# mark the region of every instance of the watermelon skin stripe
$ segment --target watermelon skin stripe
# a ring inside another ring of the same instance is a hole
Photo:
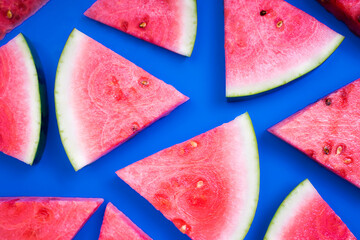
[[[130,1],[124,0],[97,0],[84,14],[85,16],[129,34],[182,55],[190,57],[194,47],[197,31],[197,5],[196,0],[173,0],[169,1],[155,0],[148,1],[140,0],[134,0]],[[143,27],[139,26],[144,23]]]
[[[307,178],[295,188],[284,200],[276,212],[271,222],[265,235],[264,240],[310,240],[315,239],[352,240],[356,240],[356,238],[347,227],[330,207],[321,197]]]
[[[258,201],[260,176],[259,171],[259,159],[255,134],[249,115],[245,113],[234,120],[184,142],[173,146],[117,171],[117,175],[131,187],[150,202],[157,209],[163,213],[165,217],[172,221],[178,229],[194,240],[239,240],[245,237],[250,227],[255,214]]]

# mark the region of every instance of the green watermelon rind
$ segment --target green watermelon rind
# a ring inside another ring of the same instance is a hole
[[[32,89],[29,89],[29,93],[32,94],[33,103],[34,105],[32,110],[36,110],[36,114],[33,115],[37,117],[31,122],[32,126],[31,128],[34,135],[29,138],[30,141],[33,141],[33,147],[31,147],[25,159],[20,159],[24,162],[31,165],[40,159],[44,149],[45,143],[47,124],[47,109],[46,90],[44,86],[38,81],[40,81],[38,73],[39,68],[37,68],[39,63],[34,59],[33,54],[29,45],[24,36],[20,32],[14,39],[16,42],[18,47],[20,47],[22,51],[27,70],[29,71],[29,79],[32,83]]]
[[[239,226],[233,236],[228,239],[239,240],[244,239],[248,232],[252,224],[256,211],[258,203],[259,198],[260,184],[260,166],[259,161],[258,146],[256,136],[252,122],[250,117],[247,112],[234,119],[239,122],[239,126],[242,122],[244,125],[242,130],[246,129],[249,131],[243,134],[245,140],[246,137],[248,146],[240,146],[252,154],[247,158],[249,163],[253,163],[253,165],[249,175],[253,179],[248,179],[250,184],[254,185],[249,189],[253,189],[252,198],[253,198],[252,203],[254,205],[248,207],[247,209],[250,209],[249,214],[245,220],[245,224],[241,218],[239,222]],[[243,120],[243,122],[240,121]]]
[[[188,5],[187,6],[187,10],[184,11],[183,22],[184,28],[184,35],[182,41],[180,41],[180,48],[178,49],[178,53],[185,56],[190,57],[193,51],[195,43],[197,32],[197,4],[196,0],[184,0],[184,4]]]
[[[73,65],[71,60],[75,61],[74,53],[72,50],[77,48],[77,40],[81,38],[81,32],[74,28],[69,36],[61,55],[59,61],[56,74],[54,93],[55,101],[55,108],[57,121],[61,140],[69,160],[76,171],[83,167],[80,163],[81,156],[85,156],[82,152],[78,153],[81,149],[77,147],[76,141],[71,140],[77,135],[71,130],[67,130],[66,132],[74,134],[70,136],[67,136],[64,129],[69,129],[73,124],[74,120],[66,120],[70,117],[67,113],[67,109],[71,106],[63,101],[67,102],[66,96],[63,96],[60,94],[68,91],[60,90],[66,87],[63,81],[69,80],[71,76],[65,76],[70,72]],[[82,163],[86,165],[87,162],[84,158]]]
[[[286,84],[310,72],[319,66],[327,60],[340,45],[344,39],[344,36],[337,34],[332,41],[331,40],[327,47],[324,47],[324,50],[304,64],[291,69],[288,73],[286,73],[280,78],[275,79],[268,81],[266,85],[264,83],[260,86],[253,86],[246,88],[243,87],[239,88],[234,88],[226,87],[226,97],[230,99],[233,98],[249,96],[265,92],[276,88]]]
[[[286,213],[292,214],[294,209],[298,208],[299,204],[297,204],[301,202],[303,195],[304,197],[304,192],[309,191],[316,191],[308,179],[307,179],[302,182],[294,189],[288,195],[281,204],[277,210],[270,223],[267,231],[264,237],[264,240],[269,240],[278,239],[277,237],[281,232],[283,226],[286,225],[287,216]],[[281,220],[286,223],[281,224]]]

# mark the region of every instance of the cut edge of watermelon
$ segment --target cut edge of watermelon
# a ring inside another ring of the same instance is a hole
[[[308,61],[301,65],[293,68],[289,71],[283,74],[281,78],[277,78],[272,80],[265,83],[257,84],[251,86],[238,88],[236,87],[226,87],[226,98],[234,98],[248,96],[257,94],[265,92],[286,84],[308,73],[316,68],[326,61],[332,54],[340,45],[345,38],[341,34],[337,34],[327,45],[320,53],[316,55]]]
[[[178,53],[185,56],[190,57],[193,51],[193,50],[195,43],[197,32],[197,4],[196,0],[183,0],[184,7],[181,26],[182,24],[183,28],[183,33],[180,40],[179,46]]]
[[[87,156],[82,151],[83,148],[77,147],[78,145],[77,141],[73,139],[76,135],[76,130],[73,123],[76,122],[72,114],[67,114],[68,110],[67,110],[71,104],[67,96],[60,94],[69,92],[69,89],[67,89],[70,84],[71,75],[72,71],[75,66],[76,56],[75,58],[73,49],[78,49],[80,48],[79,44],[83,37],[85,35],[78,30],[74,28],[69,36],[61,55],[59,61],[56,74],[55,86],[54,90],[55,104],[56,116],[60,135],[62,143],[64,147],[66,153],[72,165],[76,171],[87,165],[88,163],[84,156]],[[64,134],[69,132],[69,135]],[[63,130],[67,128],[67,131]],[[74,160],[76,155],[76,161]]]
[[[31,50],[24,36],[20,33],[13,39],[23,54],[23,58],[27,71],[31,84],[28,84],[30,88],[28,92],[32,101],[31,108],[28,112],[32,113],[31,130],[31,134],[28,140],[33,143],[29,147],[29,148],[23,159],[19,159],[27,164],[32,165],[38,154],[41,149],[40,142],[41,138],[42,124],[42,98],[40,94],[39,76],[36,67],[35,61],[32,54]]]
[[[238,226],[234,234],[230,239],[244,239],[248,232],[252,224],[256,211],[258,203],[260,187],[260,166],[259,161],[258,146],[256,136],[252,122],[250,117],[248,113],[246,112],[235,119],[241,131],[241,137],[244,141],[244,145],[241,146],[246,149],[249,157],[247,158],[248,168],[249,183],[253,184],[248,188],[253,191],[248,193],[248,206],[246,207],[247,213],[242,215],[243,217],[238,220]],[[244,220],[248,222],[248,224],[244,224]]]
[[[302,200],[308,197],[308,195],[313,193],[314,191],[317,192],[308,179],[307,179],[302,182],[294,189],[290,193],[283,201],[277,210],[270,223],[267,231],[265,235],[264,240],[278,239],[282,232],[283,227],[288,223],[287,219],[296,213],[292,209],[297,209]]]

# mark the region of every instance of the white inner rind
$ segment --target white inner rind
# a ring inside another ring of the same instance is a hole
[[[294,67],[290,69],[286,72],[274,79],[264,82],[258,82],[254,84],[240,87],[226,87],[226,97],[238,97],[252,95],[273,89],[274,88],[278,87],[298,78],[307,73],[311,71],[320,65],[334,52],[344,39],[343,35],[337,34],[319,53],[315,55],[307,61],[300,65]]]
[[[180,26],[182,26],[182,30],[181,32],[182,34],[179,42],[179,46],[178,53],[190,57],[192,53],[194,46],[196,37],[197,29],[197,7],[196,0],[183,0],[181,5],[182,11],[182,17],[181,21]]]
[[[239,136],[241,139],[242,144],[241,148],[244,149],[244,154],[240,157],[239,162],[243,162],[242,166],[247,169],[243,171],[247,173],[246,185],[247,183],[247,190],[245,196],[241,197],[245,197],[244,202],[243,212],[241,213],[240,217],[234,225],[237,226],[235,232],[227,239],[232,240],[236,240],[243,239],[246,235],[252,223],[256,210],[259,196],[260,176],[259,157],[256,137],[252,123],[249,114],[245,113],[233,120],[238,124]],[[239,176],[240,178],[243,176]]]
[[[78,123],[73,111],[73,104],[70,97],[71,89],[71,83],[73,79],[73,72],[76,66],[76,61],[78,57],[78,54],[81,49],[81,44],[84,34],[75,29],[70,35],[65,46],[59,61],[56,75],[55,88],[55,103],[57,120],[62,143],[69,159],[75,170],[77,170],[88,164],[84,148],[81,143],[77,138],[78,137],[77,130]]]
[[[38,76],[33,57],[30,50],[28,45],[23,35],[20,34],[14,38],[14,40],[19,48],[19,50],[22,54],[24,66],[23,66],[26,70],[27,75],[27,79],[29,82],[27,86],[28,90],[27,94],[29,95],[28,102],[30,118],[29,124],[30,130],[30,134],[29,139],[25,142],[29,142],[28,148],[25,154],[21,160],[26,163],[31,165],[35,158],[37,151],[40,139],[41,129],[41,100],[40,96],[39,87]]]
[[[298,211],[301,207],[301,204],[308,201],[309,197],[310,197],[317,193],[317,192],[310,182],[310,181],[306,179],[301,183],[287,196],[278,209],[273,218],[269,226],[265,236],[263,240],[281,240],[284,229],[291,221],[292,223],[292,218],[296,217]]]

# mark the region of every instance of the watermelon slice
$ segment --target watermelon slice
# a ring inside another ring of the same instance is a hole
[[[39,160],[44,150],[47,126],[47,117],[46,90],[42,76],[41,71],[37,71],[34,59],[31,51],[23,35],[20,34],[5,45],[0,48],[0,144],[0,151],[31,165],[35,161]]]
[[[343,37],[330,29],[302,11],[282,0],[261,0],[257,1],[239,0],[225,0],[225,44],[226,66],[226,96],[230,98],[251,95],[269,90],[287,83],[303,75],[317,67],[329,57],[342,41]]]
[[[265,236],[263,240],[313,240],[317,239],[322,240],[356,240],[355,236],[350,231],[347,227],[324,200],[321,197],[316,190],[308,180],[305,180],[296,187],[286,198],[280,206],[272,220]]]
[[[118,239],[141,240],[150,240],[152,239],[148,236],[139,228],[128,218],[113,205],[114,204],[109,203],[106,208],[100,235],[99,240],[111,240]]]
[[[197,27],[197,11],[196,0],[174,0],[170,1],[166,0],[134,0],[130,1],[126,0],[98,0],[84,13],[87,17],[108,25],[122,31],[149,42],[186,56],[191,56],[195,42]]]
[[[166,115],[179,105],[189,99],[171,86],[156,78],[104,46],[75,29],[71,34],[60,59],[57,72],[55,87],[55,95],[56,111],[61,139],[73,167],[78,170],[96,160],[122,143],[158,119]]]
[[[307,155],[335,173],[349,181],[360,188],[360,154],[358,150],[360,143],[360,114],[359,110],[360,102],[360,79],[340,89],[300,111],[269,129],[269,131],[278,137],[292,145]]]
[[[186,234],[194,240],[207,240],[211,239],[222,240],[238,240],[244,238],[252,222],[258,201],[259,189],[259,163],[256,139],[249,115],[245,113],[232,121],[177,145],[173,146],[118,171],[117,175],[145,198],[167,217],[181,232]]]
[[[346,23],[349,28],[355,33],[360,36],[360,1],[358,0],[318,0],[327,10],[333,14],[340,20]]]
[[[5,35],[5,34],[9,32],[19,25],[36,12],[50,0],[2,0],[0,3],[0,41]]]
[[[12,197],[4,197],[0,199],[0,233],[1,239],[8,240],[22,239],[23,240],[29,239],[44,240],[54,239],[69,240],[74,238],[77,233],[102,203],[103,199],[62,198],[36,197],[22,197],[18,198]]]

